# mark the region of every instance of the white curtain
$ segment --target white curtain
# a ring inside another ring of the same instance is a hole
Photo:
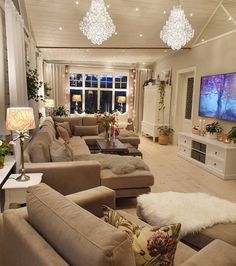
[[[66,91],[66,82],[65,69],[65,65],[61,64],[54,64],[44,63],[44,82],[47,82],[52,89],[51,94],[51,98],[53,98],[55,103],[55,107],[63,106],[65,105]]]
[[[6,32],[7,44],[8,69],[9,84],[10,106],[28,106],[27,93],[26,78],[25,51],[24,28],[24,22],[21,16],[20,16],[11,0],[6,0],[5,3]]]
[[[134,122],[135,130],[137,133],[141,132],[141,122],[143,117],[143,113],[144,93],[144,89],[143,85],[145,81],[151,78],[152,74],[152,70],[150,69],[137,69],[136,72],[136,86],[134,98]]]

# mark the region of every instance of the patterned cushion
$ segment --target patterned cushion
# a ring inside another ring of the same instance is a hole
[[[67,131],[69,135],[69,137],[72,137],[72,132],[71,131],[69,122],[65,122],[59,123],[57,121],[56,125],[57,126],[55,127],[60,126],[67,130]]]
[[[50,153],[52,161],[53,162],[58,162],[73,161],[73,153],[72,149],[70,145],[63,141],[63,144],[61,141],[57,140],[55,141],[53,141],[50,146]]]
[[[95,126],[75,126],[74,133],[75,136],[94,136],[98,135],[98,127],[97,125]]]
[[[59,126],[58,125],[56,129],[59,136],[60,137],[66,142],[69,143],[70,137],[68,131],[63,127]]]
[[[117,212],[113,210],[106,206],[104,206],[104,218],[106,222],[114,226],[120,230],[125,231],[129,235],[131,239],[136,262],[136,266],[170,266],[174,265],[174,258],[177,245],[179,238],[179,234],[181,226],[180,224],[174,224],[165,226],[158,228],[143,227],[135,224],[129,221]]]

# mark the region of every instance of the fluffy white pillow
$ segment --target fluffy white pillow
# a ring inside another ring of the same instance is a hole
[[[62,143],[62,141],[56,140],[57,141],[53,141],[50,146],[50,153],[52,162],[58,162],[73,161],[73,151],[71,145],[65,142]]]

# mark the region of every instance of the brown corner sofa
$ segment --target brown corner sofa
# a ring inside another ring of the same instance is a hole
[[[70,195],[65,197],[43,183],[34,187],[30,188],[27,194],[27,207],[7,210],[0,214],[0,265],[9,266],[15,266],[19,265],[30,266],[64,266],[68,265],[87,266],[135,266],[135,260],[130,239],[127,234],[106,223],[101,218],[103,215],[102,208],[103,204],[115,209],[115,192],[105,187],[99,187]],[[184,266],[232,266],[236,265],[236,247],[230,245],[220,240],[216,240],[198,252],[179,241],[175,256],[175,266],[181,265]],[[121,214],[128,219],[140,225],[150,226],[135,217],[121,210]]]
[[[53,120],[48,118],[43,123],[40,130],[36,133],[24,151],[25,165],[26,172],[36,172],[43,173],[42,181],[50,186],[64,195],[70,194],[97,186],[103,185],[115,190],[117,198],[126,197],[135,197],[143,193],[149,192],[154,182],[154,178],[150,171],[144,170],[136,170],[127,174],[115,174],[109,169],[101,169],[100,164],[96,161],[78,161],[52,162],[50,151],[50,146],[52,142],[56,140],[56,132],[54,122]],[[80,136],[73,136],[69,140],[75,156],[82,155],[86,155],[90,154],[86,141],[94,140],[99,137],[86,135]],[[73,134],[75,125],[84,126],[83,134],[86,130],[87,127],[96,125],[96,118],[92,117],[78,117],[74,118],[54,118],[58,122],[69,121],[71,130]]]

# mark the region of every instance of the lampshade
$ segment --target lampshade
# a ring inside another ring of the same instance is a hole
[[[6,127],[8,130],[15,131],[26,131],[35,128],[35,123],[33,110],[32,108],[24,107],[17,107],[15,108],[8,108],[7,111],[7,116]]]
[[[118,103],[122,104],[126,102],[126,97],[124,96],[118,96]]]
[[[45,108],[54,108],[55,104],[54,106],[54,99],[45,99],[45,106],[44,104]]]
[[[72,101],[75,102],[81,102],[81,95],[73,95],[72,97]]]

